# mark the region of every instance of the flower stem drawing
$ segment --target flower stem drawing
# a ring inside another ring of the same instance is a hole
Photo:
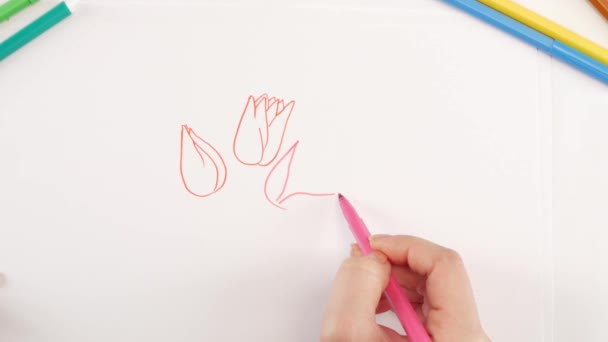
[[[298,147],[299,141],[296,141],[292,147],[280,158],[270,171],[264,183],[264,193],[266,198],[269,203],[278,208],[285,210],[286,208],[283,206],[284,202],[293,197],[298,196],[306,196],[319,197],[334,196],[334,193],[321,193],[299,192],[294,192],[286,195],[285,193],[291,176],[291,167]],[[273,192],[270,186],[271,181],[277,176],[277,174],[282,171],[284,175],[283,177],[279,176],[278,177],[284,178],[278,182],[280,190],[278,194],[272,195],[269,193]]]

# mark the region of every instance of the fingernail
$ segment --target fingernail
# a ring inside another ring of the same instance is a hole
[[[361,256],[362,254],[360,249],[358,245],[359,244],[354,243],[352,244],[351,245],[351,252],[350,250],[351,256]]]
[[[383,264],[389,263],[387,257],[383,254],[376,251],[373,252],[368,255],[377,262]]]

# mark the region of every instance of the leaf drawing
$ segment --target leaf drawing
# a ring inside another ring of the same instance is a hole
[[[282,156],[278,160],[269,173],[265,181],[264,188],[264,193],[267,201],[277,208],[285,209],[284,204],[287,200],[296,196],[310,196],[317,197],[334,196],[334,193],[321,193],[299,192],[293,192],[286,195],[286,192],[291,175],[291,167],[300,141],[296,141],[292,147]]]

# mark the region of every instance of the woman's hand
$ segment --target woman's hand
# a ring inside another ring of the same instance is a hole
[[[383,294],[389,278],[390,272],[394,274],[432,338],[436,342],[450,341],[461,342],[483,342],[490,341],[481,327],[473,294],[467,274],[461,258],[456,252],[422,239],[408,236],[374,236],[370,240],[374,253],[363,257],[359,248],[353,244],[350,258],[344,261],[337,274],[322,326],[321,342],[346,341],[408,341],[407,336],[402,336],[393,330],[376,323],[376,314],[390,310],[390,305]]]

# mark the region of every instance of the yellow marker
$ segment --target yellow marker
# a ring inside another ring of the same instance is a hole
[[[579,51],[591,57],[604,64],[608,65],[608,49],[601,46],[561,26],[556,23],[533,12],[509,0],[477,0],[480,2],[520,22],[538,31]]]

